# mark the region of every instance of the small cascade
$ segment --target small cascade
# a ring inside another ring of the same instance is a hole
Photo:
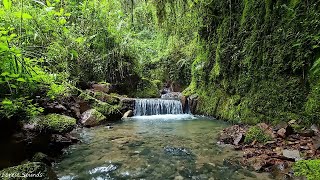
[[[170,114],[183,114],[183,110],[181,102],[178,100],[157,99],[136,99],[135,102],[135,106],[134,115],[137,116],[151,115]]]

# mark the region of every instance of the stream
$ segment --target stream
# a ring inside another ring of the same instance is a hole
[[[242,157],[241,151],[237,152],[226,146],[217,145],[216,137],[221,130],[229,125],[225,122],[206,117],[195,116],[187,114],[167,115],[135,116],[119,123],[113,125],[113,128],[106,126],[78,129],[76,133],[82,142],[71,146],[65,152],[58,163],[53,167],[60,180],[83,179],[83,180],[124,179],[148,179],[152,180],[161,179],[173,179],[177,180],[182,179],[225,179],[223,180],[254,179],[264,180],[271,179],[267,173],[255,173],[242,168],[231,160]]]

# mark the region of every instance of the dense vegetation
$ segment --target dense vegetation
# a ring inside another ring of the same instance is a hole
[[[227,1],[215,0],[135,0],[128,1],[70,0],[2,0],[0,4],[0,124],[2,129],[7,129],[5,121],[24,121],[28,120],[42,122],[41,131],[62,132],[72,129],[76,123],[75,119],[56,114],[47,115],[39,102],[56,100],[74,96],[93,101],[94,107],[105,117],[119,108],[115,97],[119,94],[131,97],[159,97],[159,90],[166,84],[177,84],[186,96],[198,97],[195,113],[209,115],[239,123],[255,124],[261,121],[275,123],[294,119],[304,124],[319,123],[320,111],[320,1],[316,0],[231,0]],[[109,96],[97,93],[91,95],[84,91],[92,81],[107,85],[115,85],[119,91]],[[255,141],[264,142],[270,139],[258,129],[252,128],[245,141],[249,143]],[[318,161],[311,162],[305,161],[295,165],[299,175],[313,176],[304,171],[306,166],[314,166]],[[110,98],[108,104],[97,99]]]
[[[36,97],[42,95],[53,98],[67,93],[70,86],[92,81],[121,84],[125,89],[124,94],[141,97],[157,97],[157,87],[168,81],[172,81],[185,88],[189,86],[185,91],[186,95],[198,94],[199,98],[197,113],[212,115],[230,120],[251,123],[262,121],[276,122],[297,119],[315,123],[319,118],[319,70],[320,66],[319,43],[319,1],[261,1],[143,1],[44,1],[21,1],[3,0],[0,9],[1,21],[1,55],[1,116],[10,118],[18,114],[24,117],[38,115],[42,110],[35,102]]]

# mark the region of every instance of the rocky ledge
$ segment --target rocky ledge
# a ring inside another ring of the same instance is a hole
[[[254,126],[240,125],[235,125],[225,129],[221,132],[218,139],[220,144],[231,144],[235,150],[243,151],[244,154],[241,163],[242,165],[254,170],[257,171],[271,172],[278,175],[289,177],[293,176],[292,166],[296,161],[314,159],[320,158],[320,133],[319,128],[315,125],[313,125],[309,128],[300,128],[297,121],[290,121],[289,123],[285,123],[275,126],[271,126],[264,123],[261,123]]]

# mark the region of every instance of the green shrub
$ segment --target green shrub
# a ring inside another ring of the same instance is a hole
[[[295,177],[296,176],[304,176],[309,180],[318,180],[320,176],[320,161],[319,159],[317,160],[303,160],[295,162],[293,168]]]
[[[267,134],[263,132],[263,130],[258,127],[254,126],[252,127],[247,131],[244,142],[246,143],[250,143],[254,141],[261,142],[259,143],[264,143],[268,141],[269,140],[271,140],[271,137]]]

